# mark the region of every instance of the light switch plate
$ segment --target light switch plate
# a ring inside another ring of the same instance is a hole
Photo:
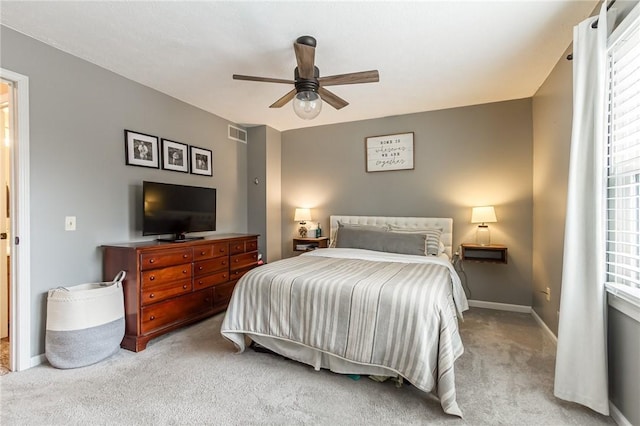
[[[76,217],[74,216],[66,216],[65,219],[65,231],[75,231],[76,229]]]

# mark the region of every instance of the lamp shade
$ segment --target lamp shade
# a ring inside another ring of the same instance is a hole
[[[293,107],[294,111],[300,118],[308,120],[315,118],[320,114],[322,107],[322,101],[319,95],[313,91],[302,91],[297,93],[293,100]]]
[[[497,217],[496,219],[495,211],[493,206],[485,206],[481,207],[473,207],[472,212],[471,223],[480,223],[497,222]]]
[[[294,221],[298,222],[302,222],[311,221],[311,218],[310,209],[306,208],[296,208],[294,216]]]

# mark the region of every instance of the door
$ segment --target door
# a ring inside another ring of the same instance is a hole
[[[0,339],[3,339],[2,344],[7,344],[6,340],[9,336],[10,316],[10,245],[10,204],[11,182],[11,145],[12,141],[11,132],[11,99],[12,89],[10,84],[3,81],[0,84]]]

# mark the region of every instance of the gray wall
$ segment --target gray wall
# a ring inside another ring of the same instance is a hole
[[[248,190],[249,230],[259,234],[259,250],[266,262],[281,259],[281,132],[267,126],[257,126],[248,129],[248,178],[249,186]]]
[[[534,140],[533,159],[533,190],[534,194],[533,205],[533,309],[553,332],[557,335],[561,288],[567,189],[572,119],[572,62],[565,59],[565,54],[533,98],[533,136]],[[551,289],[550,301],[546,302],[546,295],[542,293],[547,287]]]
[[[267,242],[266,262],[270,262],[282,258],[281,251],[282,233],[281,229],[282,215],[281,202],[282,204],[281,191],[282,185],[281,181],[282,165],[282,148],[281,133],[271,127],[267,127],[266,136],[266,144],[267,146],[265,160],[267,165],[266,174],[266,179],[267,195],[266,202]]]
[[[610,399],[632,425],[640,425],[640,408],[638,402],[640,391],[640,325],[638,321],[614,308],[609,306],[608,313],[608,341],[609,385]]]
[[[141,239],[139,212],[142,180],[149,180],[218,188],[217,233],[232,232],[247,232],[246,145],[227,139],[227,121],[72,56],[6,28],[1,27],[1,67],[29,77],[30,101],[31,255],[32,333],[32,355],[43,354],[47,290],[61,285],[72,285],[99,280],[102,276],[100,244]],[[214,177],[207,177],[125,165],[124,142],[124,128],[214,150]],[[64,218],[68,215],[77,215],[77,232],[64,232]]]
[[[498,222],[490,225],[492,242],[506,244],[509,250],[509,264],[465,263],[472,299],[531,306],[532,208],[532,143],[531,100],[526,99],[489,104],[287,131],[282,133],[282,249],[285,256],[292,255],[291,240],[297,230],[292,216],[296,207],[311,207],[313,221],[319,221],[327,234],[330,214],[362,215],[453,217],[454,221],[454,245],[474,241],[476,226],[470,223],[471,207],[482,205],[495,205]],[[415,170],[366,173],[365,168],[365,137],[405,132],[415,132]]]
[[[259,252],[265,255],[266,251],[267,226],[266,219],[266,199],[267,195],[266,178],[266,126],[255,126],[247,129],[247,178],[249,183],[247,191],[248,198],[247,202],[248,210],[248,228],[250,233],[256,233],[260,235],[258,239]],[[258,184],[253,183],[257,178]]]

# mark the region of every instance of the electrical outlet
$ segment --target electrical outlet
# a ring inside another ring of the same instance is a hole
[[[65,231],[75,231],[76,229],[76,217],[74,216],[66,216],[65,219]]]
[[[550,287],[546,287],[546,301],[550,302],[549,301],[551,300],[551,296]]]

